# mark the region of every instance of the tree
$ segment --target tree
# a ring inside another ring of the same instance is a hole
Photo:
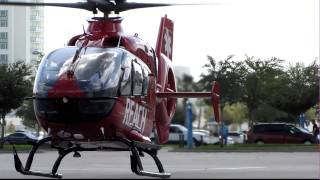
[[[287,113],[290,117],[290,119],[295,120],[301,113],[305,113],[309,109],[315,106],[317,101],[317,96],[318,92],[317,87],[317,69],[316,62],[313,62],[312,64],[306,67],[301,63],[297,63],[294,65],[290,65],[284,76],[280,76],[278,79],[280,85],[277,86],[277,89],[268,89],[272,94],[271,98],[265,101],[272,106]]]
[[[265,103],[262,103],[253,111],[251,116],[254,120],[256,122],[292,122],[292,120],[288,114],[289,113],[284,112],[269,105]]]
[[[20,61],[9,65],[4,65],[0,66],[0,114],[2,130],[1,135],[2,140],[4,136],[5,126],[6,124],[5,117],[11,110],[20,107],[25,97],[30,93],[29,89],[32,84],[30,78],[27,77],[31,75],[30,67],[24,63]],[[3,141],[1,141],[0,146],[3,147]]]
[[[306,119],[309,120],[308,122],[310,122],[312,120],[316,119],[316,107],[317,106],[313,107],[307,110],[305,114]]]
[[[21,107],[18,110],[16,114],[18,117],[22,118],[22,121],[23,125],[24,125],[31,128],[39,128],[39,127],[35,125],[37,125],[36,118],[33,107],[33,101],[31,100],[27,100],[29,101],[25,101]]]
[[[37,136],[39,136],[39,133],[41,128],[37,122],[36,123],[36,118],[34,110],[33,101],[31,100],[27,100],[29,101],[24,101],[23,105],[19,108],[16,114],[18,117],[22,118],[22,124],[28,127],[35,129],[37,129]],[[35,70],[37,70],[42,58],[44,57],[44,53],[39,51],[34,51],[33,54],[38,55],[38,58],[36,62],[32,67]],[[35,78],[35,74],[31,74],[33,75],[30,77],[32,82],[34,82]],[[33,89],[33,85],[31,85],[29,90],[31,95],[33,90]]]
[[[245,60],[241,62],[236,62],[232,61],[233,56],[228,56],[225,60],[217,62],[210,56],[208,56],[209,63],[204,66],[207,70],[207,74],[202,74],[198,86],[207,91],[211,89],[211,82],[216,81],[220,83],[221,89],[220,97],[221,107],[221,112],[226,113],[224,107],[240,102],[246,105],[248,111],[249,127],[256,121],[280,121],[291,122],[296,120],[298,115],[305,112],[309,109],[315,106],[318,94],[317,85],[317,70],[316,61],[306,68],[301,62],[294,65],[290,65],[286,70],[282,64],[285,61],[274,57],[264,60],[257,58],[247,56]],[[232,121],[233,116],[228,110],[226,115],[221,116],[228,121]],[[212,104],[208,100],[207,104]]]
[[[239,61],[237,62],[231,59],[235,56],[231,55],[224,60],[216,62],[216,60],[210,56],[207,56],[209,62],[203,66],[207,69],[207,74],[201,74],[201,78],[198,82],[198,87],[202,87],[202,90],[211,91],[212,87],[212,82],[215,81],[219,83],[220,87],[220,99],[221,117],[224,118],[223,111],[226,104],[233,104],[239,101],[243,95],[243,83],[245,75],[247,71],[243,63]],[[204,101],[208,104],[212,104],[213,103],[209,100]],[[223,146],[222,139],[220,141],[220,145]]]
[[[242,123],[248,121],[247,117],[247,113],[248,111],[246,106],[242,103],[238,102],[231,105],[226,105],[224,109],[223,118],[226,124],[230,124],[234,123],[238,125],[240,128]]]
[[[37,135],[39,135],[40,128],[36,121],[36,118],[33,105],[33,101],[31,100],[25,100],[22,105],[17,111],[16,115],[21,118],[22,118],[22,124],[26,126],[27,127],[34,128],[32,129],[37,129]],[[32,94],[33,86],[30,86],[29,93],[27,94]],[[34,82],[35,77],[33,75],[31,78],[31,82]]]
[[[238,102],[239,98],[243,95],[243,89],[242,87],[244,79],[244,74],[246,74],[246,70],[242,62],[236,62],[231,59],[235,56],[231,55],[222,61],[218,61],[218,66],[215,61],[212,57],[208,56],[208,61],[209,59],[210,64],[206,64],[205,67],[208,68],[208,74],[206,75],[202,74],[199,84],[205,85],[203,87],[208,91],[210,91],[212,87],[212,82],[217,81],[221,88],[220,101],[222,110],[226,103],[232,104]]]
[[[11,133],[15,132],[16,128],[14,124],[11,122],[10,122],[7,128],[7,130],[10,134]]]
[[[232,60],[234,56],[230,55],[224,60],[216,62],[216,60],[210,56],[207,56],[209,63],[205,64],[204,66],[208,72],[205,74],[201,74],[201,78],[198,82],[198,87],[203,87],[199,90],[211,91],[212,86],[212,82],[215,81],[219,83],[221,88],[220,95],[220,106],[222,111],[227,103],[231,105],[232,104],[238,102],[243,95],[244,91],[243,90],[243,84],[246,72],[247,71],[242,61],[237,62]],[[205,102],[208,104],[213,104],[209,99]]]
[[[278,81],[277,80],[279,76],[283,75],[283,70],[282,64],[283,60],[276,58],[272,58],[265,60],[257,59],[253,57],[247,57],[245,60],[245,64],[247,68],[247,71],[244,83],[244,94],[240,100],[245,103],[248,109],[249,119],[249,127],[253,124],[254,119],[253,118],[253,113],[265,100],[270,98],[270,89],[272,88],[275,90],[277,86],[273,85],[273,86],[270,85]],[[275,84],[279,85],[278,83]]]

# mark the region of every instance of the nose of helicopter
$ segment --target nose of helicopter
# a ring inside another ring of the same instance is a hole
[[[74,97],[85,97],[85,93],[84,92],[79,86],[77,82],[77,79],[73,76],[68,75],[68,73],[64,73],[56,82],[52,88],[48,93],[48,98],[55,98]]]
[[[114,99],[92,99],[92,97],[88,97],[88,92],[86,92],[80,87],[77,79],[73,76],[69,77],[67,73],[63,73],[48,92],[46,100],[36,99],[35,104],[36,115],[42,119],[49,122],[59,123],[76,122],[92,122],[102,120],[112,109],[114,105],[115,101]],[[95,95],[93,98],[97,98]]]

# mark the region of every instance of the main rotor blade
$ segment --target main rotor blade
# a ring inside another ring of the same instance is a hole
[[[4,5],[25,6],[51,6],[62,7],[73,8],[82,9],[94,12],[96,14],[98,8],[101,12],[105,13],[109,13],[113,11],[118,14],[119,13],[123,11],[132,10],[130,9],[147,8],[154,7],[173,6],[194,5],[208,5],[208,4],[183,4],[161,3],[144,3],[126,2],[126,0],[114,0],[114,3],[109,0],[87,0],[87,2],[65,3],[52,3],[30,2],[20,2],[16,1],[14,2],[2,1],[0,0],[0,5]],[[209,3],[209,5],[211,4],[213,3]]]
[[[5,5],[22,6],[49,6],[62,7],[73,8],[82,9],[90,11],[95,11],[96,9],[95,3],[86,2],[68,3],[49,3],[31,2],[8,2],[0,1],[0,5]]]
[[[130,9],[146,8],[155,7],[172,6],[182,6],[199,5],[214,5],[217,3],[211,4],[213,3],[201,3],[185,4],[181,4],[163,3],[143,3],[127,2],[124,0],[118,0],[116,6],[115,12],[118,13],[123,11],[132,10]]]

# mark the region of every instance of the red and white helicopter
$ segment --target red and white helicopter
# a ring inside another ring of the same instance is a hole
[[[31,6],[53,6],[75,8],[91,11],[95,14],[99,11],[103,12],[104,17],[95,17],[89,20],[89,24],[86,31],[82,34],[77,35],[70,39],[67,46],[48,53],[42,60],[39,66],[34,85],[33,97],[28,98],[34,100],[34,109],[38,123],[46,130],[49,136],[36,142],[29,154],[26,164],[23,166],[14,147],[15,169],[22,174],[58,178],[62,178],[62,175],[57,173],[58,168],[63,158],[68,154],[74,152],[74,157],[80,157],[79,151],[117,150],[130,152],[131,170],[138,175],[167,178],[171,174],[165,172],[157,153],[161,146],[168,141],[169,126],[176,109],[176,98],[211,98],[216,121],[220,121],[219,106],[219,85],[213,81],[212,92],[177,92],[174,72],[172,66],[172,55],[174,23],[164,15],[161,19],[157,42],[155,49],[142,40],[137,36],[132,36],[124,34],[121,24],[122,18],[118,16],[114,17],[110,16],[111,12],[117,14],[123,11],[140,8],[177,5],[178,4],[155,4],[127,2],[123,0],[88,0],[84,2],[72,3],[49,3],[0,1],[0,5]],[[36,150],[45,143],[50,143],[52,148],[57,149],[58,155],[51,172],[46,173],[30,171]],[[154,160],[160,172],[150,172],[144,171],[140,157],[144,153],[149,154]],[[149,139],[154,130],[157,138],[156,144]]]

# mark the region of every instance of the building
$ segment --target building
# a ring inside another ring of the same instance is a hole
[[[13,63],[19,61],[23,61],[30,65],[34,65],[39,59],[39,52],[43,52],[44,46],[44,14],[43,7],[28,7],[6,6],[1,5],[0,8],[0,64],[6,64]],[[17,127],[22,126],[20,119],[13,114],[9,114],[6,116],[7,124],[12,123]],[[0,0],[1,1],[7,1],[5,0]],[[25,0],[30,2],[30,0]]]
[[[43,52],[44,46],[44,14],[43,7],[30,7],[4,6],[0,6],[0,64],[5,64],[12,63],[18,61],[23,61],[30,65],[36,64],[39,59],[39,52]]]

